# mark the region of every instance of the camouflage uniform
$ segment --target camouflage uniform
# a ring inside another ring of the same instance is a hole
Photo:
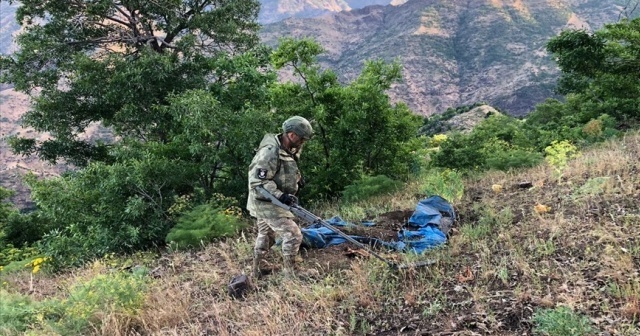
[[[300,152],[293,154],[282,148],[278,136],[273,134],[266,134],[263,139],[249,167],[248,179],[249,183],[249,193],[247,208],[252,216],[257,217],[258,235],[254,249],[255,255],[262,255],[266,254],[275,241],[275,233],[283,237],[282,250],[284,256],[295,256],[298,252],[302,239],[302,235],[299,226],[291,219],[295,216],[289,211],[285,210],[270,202],[255,190],[255,186],[262,186],[273,195],[278,198],[285,193],[295,195],[298,190],[298,183],[301,177],[297,163]]]

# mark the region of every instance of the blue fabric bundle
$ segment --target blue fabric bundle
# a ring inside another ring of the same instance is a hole
[[[445,234],[439,230],[439,226],[444,215],[455,219],[455,213],[453,207],[446,200],[439,196],[433,196],[419,202],[414,213],[409,219],[406,227],[399,231],[397,241],[387,242],[374,238],[355,236],[350,236],[361,243],[377,246],[382,246],[399,251],[421,253],[429,249],[445,243],[447,239]],[[341,244],[346,242],[346,240],[321,224],[314,224],[306,228],[302,229],[303,239],[303,245],[307,247],[316,248],[322,248]],[[325,221],[338,229],[345,227],[355,225],[342,220],[340,217],[336,216]],[[366,226],[372,226],[376,223],[370,222],[362,222]]]

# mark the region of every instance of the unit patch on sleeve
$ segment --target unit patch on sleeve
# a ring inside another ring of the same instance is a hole
[[[262,179],[266,179],[267,177],[267,169],[261,168],[259,168],[257,174],[257,178]]]

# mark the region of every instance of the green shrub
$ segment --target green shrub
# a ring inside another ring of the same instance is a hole
[[[90,333],[92,324],[97,324],[101,322],[101,316],[111,313],[122,315],[135,315],[143,305],[149,278],[144,275],[142,270],[134,273],[124,272],[101,274],[89,280],[74,284],[69,290],[68,296],[63,298],[53,298],[40,302],[34,301],[23,295],[10,293],[0,288],[0,335],[20,335],[30,330],[34,334],[51,334],[52,331],[62,335],[82,335]]]
[[[504,171],[515,168],[528,167],[533,167],[540,163],[543,159],[543,155],[540,153],[533,152],[529,150],[519,149],[504,149],[506,150],[495,151],[491,153],[488,153],[485,162],[486,168],[500,170]]]
[[[8,204],[5,200],[12,196],[14,192],[9,190],[2,187],[0,187],[0,228],[4,224],[7,218],[11,212],[15,211],[13,206],[9,203]]]
[[[111,252],[128,252],[153,246],[163,242],[169,230],[175,223],[168,211],[179,195],[188,194],[193,191],[192,183],[194,175],[192,166],[181,162],[166,153],[167,148],[156,148],[152,143],[145,148],[149,153],[138,153],[131,149],[121,149],[118,155],[123,156],[122,162],[115,164],[93,163],[81,170],[66,174],[62,177],[42,180],[31,177],[26,180],[32,190],[32,196],[38,207],[37,214],[49,226],[40,243],[41,249],[46,255],[51,256],[56,267],[76,266]]]
[[[25,246],[20,248],[16,248],[11,244],[6,244],[0,251],[0,266],[5,266],[18,261],[30,260],[42,254],[37,248]]]
[[[562,171],[568,163],[568,161],[581,155],[576,146],[565,140],[562,141],[555,141],[549,146],[545,150],[546,155],[545,158],[549,164],[553,167],[558,171]]]
[[[3,289],[0,289],[0,334],[5,335],[18,335],[24,332],[34,320],[38,307],[37,302],[33,302],[29,297],[19,294],[10,293]]]
[[[621,133],[615,129],[616,122],[614,118],[606,114],[604,114],[595,119],[592,119],[584,125],[581,129],[581,135],[584,140],[588,143],[593,143],[603,141],[617,135]]]
[[[366,200],[372,197],[392,193],[402,188],[403,183],[399,181],[393,180],[386,176],[382,175],[375,176],[366,176],[348,186],[344,189],[342,198],[343,202],[347,203]]]
[[[431,164],[435,167],[447,168],[462,171],[477,170],[482,169],[485,159],[482,149],[483,143],[472,138],[471,136],[459,133],[454,133],[445,141],[440,144],[440,150],[432,154],[431,159]]]
[[[462,174],[454,170],[449,169],[441,170],[433,169],[422,177],[422,189],[427,196],[437,195],[442,197],[450,202],[454,202],[461,199],[464,193],[464,184],[462,178]]]
[[[3,228],[4,237],[4,241],[15,246],[21,246],[30,245],[38,241],[52,228],[47,224],[50,222],[42,220],[36,211],[28,214],[21,214],[17,212],[12,212],[7,218],[6,223]]]
[[[197,206],[192,210],[182,215],[178,220],[176,226],[172,228],[166,237],[166,242],[178,248],[196,247],[204,243],[210,242],[218,238],[228,237],[233,235],[246,226],[246,222],[243,221],[239,215],[239,210],[235,208],[222,209],[214,205],[212,200],[210,203]]]
[[[148,278],[139,272],[134,273],[116,272],[118,273],[101,274],[85,282],[78,283],[71,287],[67,298],[61,299],[53,299],[43,302],[42,312],[46,326],[63,335],[85,335],[93,323],[99,323],[101,318],[97,315],[105,315],[109,313],[115,313],[123,315],[135,315],[138,309],[143,305],[148,282]]]
[[[550,309],[543,309],[536,312],[533,317],[534,327],[534,332],[536,335],[555,336],[581,336],[594,334],[594,330],[591,326],[589,319],[585,316],[581,316],[567,307],[561,307]]]
[[[537,140],[534,135],[540,135],[541,133],[530,132],[523,128],[523,122],[512,117],[504,115],[494,115],[486,119],[476,126],[470,134],[454,134],[446,140],[441,142],[440,150],[432,155],[432,166],[453,169],[460,171],[485,170],[489,169],[504,170],[515,168],[535,166],[542,161],[543,156],[536,148]]]

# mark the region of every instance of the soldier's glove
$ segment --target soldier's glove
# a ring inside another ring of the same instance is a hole
[[[284,193],[277,199],[283,204],[291,206],[291,205],[299,203],[298,202],[298,200],[296,196],[290,194]]]

